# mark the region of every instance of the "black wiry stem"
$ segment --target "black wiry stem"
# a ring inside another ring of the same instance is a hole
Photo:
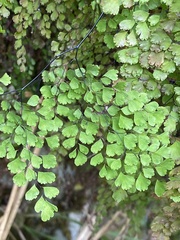
[[[75,59],[79,69],[83,77],[83,74],[80,68],[80,66],[77,57],[78,51],[81,46],[93,31],[96,26],[100,20],[103,16],[104,13],[101,13],[101,14],[93,26],[88,32],[85,37],[81,40],[77,46],[71,48],[66,50],[58,55],[51,59],[47,65],[34,77],[31,81],[21,88],[19,89],[14,90],[7,92],[4,93],[0,95],[0,96],[8,94],[16,93],[17,92],[21,92],[34,83],[45,70],[58,58],[62,57],[63,56],[69,52],[76,50],[74,51],[76,51],[75,55]]]

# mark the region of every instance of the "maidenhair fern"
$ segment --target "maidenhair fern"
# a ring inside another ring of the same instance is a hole
[[[25,60],[26,52],[24,44],[27,29],[34,31],[39,28],[41,34],[46,40],[51,38],[51,49],[58,57],[60,49],[64,51],[68,60],[75,57],[75,61],[65,65],[62,59],[54,58],[50,69],[42,72],[43,85],[40,89],[40,95],[32,94],[26,103],[18,100],[13,91],[6,95],[12,83],[10,76],[6,73],[0,79],[1,106],[0,115],[0,131],[2,135],[0,147],[0,157],[9,159],[8,168],[12,172],[14,181],[19,187],[31,181],[31,185],[25,196],[28,201],[35,200],[35,212],[41,212],[42,221],[48,221],[58,209],[50,200],[59,194],[59,189],[52,185],[55,181],[56,177],[53,170],[58,163],[56,156],[57,150],[62,157],[67,156],[72,160],[77,167],[86,163],[98,169],[100,178],[104,179],[115,202],[120,202],[134,196],[138,196],[139,192],[152,191],[160,198],[167,197],[171,203],[173,210],[177,207],[175,203],[180,201],[179,192],[177,186],[179,171],[178,167],[180,143],[177,135],[179,124],[179,114],[180,92],[178,75],[179,71],[179,35],[180,29],[178,12],[179,0],[173,1],[114,1],[102,0],[100,5],[104,13],[104,17],[100,20],[91,36],[87,35],[87,28],[82,32],[83,38],[73,32],[78,30],[73,16],[68,17],[68,21],[72,20],[72,28],[69,22],[63,24],[67,16],[63,13],[69,9],[69,2],[61,3],[65,10],[61,10],[56,2],[42,1],[39,6],[35,6],[31,1],[24,1],[15,8],[15,14],[13,18],[16,30],[15,36],[18,61],[22,71],[25,71]],[[85,12],[84,17],[90,8],[99,5],[93,0],[91,6],[86,6],[80,1],[82,6],[78,5],[77,13],[80,19],[82,13],[78,11],[82,7]],[[40,148],[48,145],[49,153],[37,155],[33,149]],[[62,42],[62,47],[58,40],[53,39],[53,31],[50,26],[55,23],[55,30],[59,29],[58,39]],[[72,38],[69,50],[64,49],[68,41],[67,34],[72,31]],[[41,38],[35,38],[34,48],[41,42]],[[158,229],[153,225],[154,232],[159,232],[163,228]],[[33,21],[37,21],[37,25],[30,27]],[[157,217],[154,223],[161,221]],[[166,216],[168,208],[164,209]],[[43,8],[44,12],[37,10]],[[75,46],[71,46],[75,41]]]

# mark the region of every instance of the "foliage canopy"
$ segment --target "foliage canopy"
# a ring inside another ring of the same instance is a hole
[[[0,157],[9,159],[8,169],[14,174],[13,180],[19,187],[28,182],[32,183],[26,194],[26,199],[30,201],[36,198],[35,211],[40,212],[43,221],[49,220],[58,209],[50,200],[58,195],[59,191],[53,184],[56,178],[53,170],[62,159],[70,158],[77,167],[87,164],[98,169],[100,178],[104,179],[111,192],[112,201],[119,202],[128,201],[128,197],[135,196],[142,192],[151,194],[155,193],[158,198],[162,199],[166,198],[170,207],[164,206],[163,213],[155,218],[152,229],[158,240],[162,235],[167,238],[174,232],[178,230],[178,224],[173,224],[180,220],[178,215],[180,198],[180,166],[179,120],[180,86],[179,76],[180,72],[180,26],[179,13],[180,5],[179,0],[129,0],[125,1],[117,0],[85,1],[52,1],[48,0],[34,1],[29,0],[17,1],[6,0],[0,3],[1,24],[0,29],[2,39],[7,35],[12,35],[15,45],[9,49],[16,54],[17,65],[10,71],[5,67],[0,70],[2,75],[0,79],[1,106],[0,113],[0,130],[1,134]],[[66,54],[52,62],[50,68],[42,72],[42,85],[39,93],[35,92],[35,85],[37,78],[29,87],[28,82],[39,69],[36,52],[48,62],[50,57],[57,56],[66,50]],[[48,145],[49,153],[38,156],[33,152],[33,148],[42,148]],[[103,10],[104,14],[91,34],[85,39],[87,33]],[[7,27],[7,22],[13,20],[12,33]],[[168,229],[161,224],[163,218],[168,224]],[[31,91],[31,96],[26,98],[27,91]],[[170,211],[173,218],[168,218]],[[18,93],[23,102],[19,101]],[[14,56],[9,61],[14,62]],[[22,81],[22,77],[28,80]]]

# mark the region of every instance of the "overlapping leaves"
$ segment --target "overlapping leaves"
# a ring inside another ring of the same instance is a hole
[[[29,149],[36,148],[42,148],[45,143],[50,151],[57,152],[64,157],[68,156],[73,159],[76,166],[81,166],[86,163],[98,168],[100,177],[105,178],[113,190],[113,198],[117,201],[123,200],[131,193],[148,190],[150,185],[154,186],[156,196],[161,197],[165,191],[164,177],[173,169],[178,158],[178,139],[171,145],[171,136],[177,131],[178,119],[179,89],[177,84],[178,80],[175,73],[179,71],[179,45],[175,42],[179,40],[179,24],[175,24],[178,2],[163,1],[165,12],[161,12],[158,3],[147,1],[119,1],[104,1],[100,3],[105,14],[118,15],[109,19],[105,17],[97,26],[97,30],[100,34],[100,40],[105,41],[105,56],[99,55],[101,48],[95,49],[93,58],[90,51],[82,53],[88,56],[89,63],[83,64],[84,68],[70,69],[66,71],[58,66],[49,71],[44,71],[42,77],[45,85],[40,89],[42,99],[37,95],[32,95],[22,109],[18,107],[18,102],[11,104],[5,100],[1,103],[0,131],[6,137],[0,145],[0,156],[10,159],[8,166],[9,170],[14,174],[14,181],[19,187],[31,180],[43,185],[42,189],[44,193],[42,197],[38,185],[33,184],[25,195],[27,200],[38,199],[35,206],[35,210],[40,213],[44,222],[54,215],[58,209],[48,200],[57,196],[59,190],[49,185],[55,181],[55,174],[48,170],[56,167],[56,156],[52,153],[38,156]],[[43,36],[49,39],[51,32],[48,18],[55,22],[57,28],[61,30],[65,15],[57,12],[55,8],[56,3],[46,3],[45,10],[49,15],[44,16],[42,20],[48,23],[39,27]],[[22,9],[27,9],[32,15],[23,23],[28,28],[33,20],[41,18],[37,10],[33,16],[33,4],[22,2]],[[16,33],[16,40],[15,47],[18,51],[19,59],[23,59],[26,52],[22,45],[21,34]],[[10,82],[10,77],[5,73],[0,80],[0,91],[2,94]],[[52,41],[51,48],[53,52],[58,53],[60,45],[58,41]],[[18,153],[11,140],[18,146],[23,146],[23,150]],[[63,41],[67,35],[63,32],[58,35],[59,40]],[[176,83],[175,87],[168,82],[171,75]],[[175,97],[176,106],[170,105],[168,101]],[[18,16],[22,16],[21,11],[13,19],[18,26]],[[177,193],[170,196],[175,201],[179,201]],[[65,27],[68,33],[72,26],[66,23]],[[120,8],[126,8],[119,16]],[[138,5],[132,10],[134,2]],[[74,39],[78,40],[78,36],[72,35]],[[172,12],[167,16],[165,11]],[[114,64],[109,66],[113,59]],[[173,180],[171,177],[170,189]],[[107,49],[111,49],[112,55]],[[142,4],[149,2],[146,6]]]

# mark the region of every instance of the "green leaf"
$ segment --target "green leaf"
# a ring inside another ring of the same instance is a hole
[[[50,172],[40,172],[39,170],[38,175],[37,181],[42,184],[51,183],[55,181],[56,177],[54,173]]]
[[[168,117],[164,123],[164,127],[165,125],[164,130],[164,131],[170,133],[174,132],[176,129],[177,122],[178,120],[177,121],[176,116],[174,113],[174,116],[170,115]]]
[[[98,154],[92,157],[90,163],[92,166],[96,166],[103,162],[104,160],[102,153],[98,153]]]
[[[34,185],[26,192],[25,197],[26,200],[31,201],[34,199],[36,199],[39,194],[39,191],[35,185]]]
[[[170,12],[177,13],[178,15],[180,7],[180,2],[177,0],[175,1],[173,1],[171,5],[170,3]]]
[[[111,101],[114,94],[114,90],[110,88],[106,88],[108,87],[104,88],[103,87],[102,97],[102,101],[103,99],[104,103],[109,103]]]
[[[46,137],[46,139],[48,146],[52,149],[56,149],[59,145],[59,137],[56,135],[50,137]]]
[[[158,109],[159,105],[157,102],[153,101],[149,103],[144,106],[144,109],[148,112],[154,112]]]
[[[150,32],[150,31],[146,23],[147,22],[141,22],[139,23],[138,23],[136,27],[136,31],[137,35],[139,35],[140,40],[147,40],[149,38]]]
[[[133,153],[126,153],[126,154],[125,158],[124,163],[129,166],[138,165],[139,164],[139,160],[137,156]]]
[[[52,3],[47,4],[46,11],[49,13],[53,12],[55,10],[56,6],[54,2],[50,2]]]
[[[150,141],[149,137],[145,134],[140,134],[138,137],[138,145],[140,149],[140,150],[144,151],[147,150],[147,149],[149,145]]]
[[[35,112],[25,111],[22,112],[22,117],[25,122],[26,120],[27,125],[32,127],[36,126],[37,123],[39,118],[38,117]]]
[[[113,49],[115,46],[113,39],[113,36],[110,34],[106,34],[104,37],[104,41],[109,49]]]
[[[148,20],[151,26],[155,26],[158,22],[159,24],[160,19],[160,15],[156,15],[154,14],[148,18]]]
[[[27,182],[25,175],[25,173],[24,172],[21,172],[17,173],[15,176],[14,174],[13,181],[18,187],[20,187],[26,184]]]
[[[52,130],[57,132],[63,125],[63,122],[60,118],[56,117],[53,119],[52,126]]]
[[[165,158],[169,158],[170,156],[170,149],[164,146],[160,147],[156,152],[156,154],[157,154]]]
[[[100,69],[98,65],[88,64],[87,63],[86,70],[87,68],[87,73],[89,73],[93,75],[94,76],[98,76],[99,72],[99,68]]]
[[[37,213],[41,212],[41,217],[42,221],[46,222],[47,221],[52,217],[54,216],[54,212],[57,212],[58,210],[58,208],[54,205],[49,202],[42,197],[36,202],[36,203],[34,208]]]
[[[170,155],[173,160],[180,160],[180,141],[176,141],[169,147],[170,151]]]
[[[34,133],[33,133],[28,130],[28,132],[26,129],[25,133],[26,131],[26,136],[27,144],[30,146],[35,147],[36,145],[36,143],[38,140]]]
[[[30,99],[28,100],[27,104],[31,106],[37,106],[39,102],[39,96],[35,95],[32,95]]]
[[[7,158],[9,159],[13,159],[16,157],[17,149],[16,151],[14,147],[10,142],[7,147]]]
[[[157,136],[159,140],[162,144],[162,145],[166,146],[170,143],[169,134],[168,132],[163,132],[165,133],[160,134]]]
[[[101,19],[101,21],[99,21],[96,27],[97,27],[98,32],[105,32],[106,30],[106,19]]]
[[[74,137],[70,137],[72,138],[65,139],[62,144],[64,148],[69,149],[70,149],[75,146],[76,140],[76,138]]]
[[[118,70],[112,69],[110,70],[103,75],[103,76],[108,78],[112,80],[113,81],[119,80],[118,79]]]
[[[78,119],[80,119],[82,117],[82,113],[80,109],[78,109],[74,111],[73,115]]]
[[[147,190],[149,185],[150,185],[151,181],[149,179],[145,178],[143,174],[141,173],[140,173],[136,181],[136,189],[139,191],[143,191]]]
[[[107,141],[110,143],[118,142],[119,138],[118,134],[113,134],[115,133],[108,132],[107,137]]]
[[[17,126],[13,123],[9,121],[10,122],[5,123],[7,124],[2,124],[0,127],[1,132],[5,133],[3,134],[8,134],[12,133],[12,132],[16,127]]]
[[[79,144],[79,148],[80,152],[81,152],[86,155],[89,153],[89,148],[81,144]]]
[[[57,109],[56,108],[57,113],[61,116],[68,116],[70,111],[70,109],[68,107],[61,105],[58,104]]]
[[[85,164],[87,160],[87,156],[81,152],[79,150],[78,153],[74,161],[76,166],[80,166],[84,164],[84,162]]]
[[[43,167],[47,169],[54,168],[57,164],[56,157],[54,155],[50,154],[46,155],[42,155],[43,165]]]
[[[160,176],[164,176],[166,175],[168,170],[172,170],[175,164],[173,160],[169,159],[167,159],[165,160],[159,164],[159,165],[155,167],[156,170]]]
[[[85,117],[89,119],[87,120],[90,120],[96,123],[99,122],[99,116],[98,118],[97,114],[94,114],[94,110],[90,107],[87,107],[84,112]]]
[[[137,111],[141,110],[144,105],[143,102],[141,102],[135,99],[128,101],[128,106],[129,110],[133,113]]]
[[[121,31],[123,32],[120,32],[116,34],[115,33],[114,39],[113,39],[116,46],[117,47],[122,47],[126,46],[126,40],[127,42],[126,36],[127,38],[127,32],[125,31]]]
[[[119,120],[118,124],[120,128],[128,130],[132,129],[133,125],[133,120],[129,118],[125,117],[122,115],[121,114]]]
[[[131,175],[137,172],[138,168],[138,166],[134,165],[131,166],[129,165],[124,164],[124,168],[126,173]]]
[[[110,18],[108,21],[108,26],[113,29],[116,29],[117,27],[117,23],[114,18]]]
[[[110,120],[109,116],[108,116],[105,114],[100,114],[99,117],[99,122],[103,129],[104,128],[108,128],[110,125]]]
[[[44,98],[49,98],[53,97],[52,93],[51,92],[51,87],[46,85],[44,86],[42,86],[40,90],[41,93]]]
[[[180,95],[180,87],[175,87],[174,90],[177,95]]]
[[[156,120],[156,119],[154,115],[156,114],[152,113],[149,113],[148,115],[147,113],[148,120],[148,124],[153,127],[154,127],[155,130]]]
[[[117,187],[122,186],[120,187],[124,190],[127,190],[131,188],[132,188],[133,184],[134,186],[135,181],[134,177],[129,175],[126,175],[121,172],[115,181],[115,186]]]
[[[1,104],[2,110],[7,111],[11,106],[9,102],[4,100],[1,102]]]
[[[151,138],[151,142],[152,144],[146,149],[151,152],[156,152],[158,149],[160,145],[160,143],[158,139],[156,138]]]
[[[130,48],[123,49],[119,51],[118,50],[118,54],[119,60],[123,63],[128,63],[134,66],[128,66],[124,65],[123,67],[125,67],[126,72],[130,73],[134,70],[140,71],[140,73],[142,73],[142,69],[140,68],[139,70],[139,65],[134,65],[132,64],[137,64],[139,60],[140,50],[136,47],[128,47]]]
[[[75,68],[75,72],[76,76],[80,78],[81,77],[82,78],[83,77],[82,74],[85,74],[85,69],[83,68],[78,69],[80,68],[76,69]],[[81,71],[80,72],[80,70],[81,70]]]
[[[58,52],[59,48],[59,42],[53,41],[51,43],[51,50],[55,52]],[[45,75],[44,72],[45,74],[45,70],[42,75],[44,81],[47,81],[44,76]]]
[[[69,137],[73,137],[77,136],[78,132],[79,131],[77,126],[75,125],[70,125],[68,126],[64,128],[63,127],[62,133],[64,136]]]
[[[169,73],[173,73],[176,69],[175,63],[173,61],[169,61],[165,60],[161,66],[161,70],[164,72]]]
[[[74,77],[71,81],[69,85],[70,85],[71,89],[78,89],[79,87],[79,80],[78,79]]]
[[[85,95],[84,96],[84,100],[88,103],[94,103],[94,96],[92,92],[91,91],[87,91]]]
[[[53,72],[51,71],[49,71],[48,74],[49,81],[54,83],[55,81],[55,76]]]
[[[9,76],[6,72],[0,79],[0,81],[3,85],[8,86],[11,82],[11,77],[9,77]]]
[[[153,73],[153,77],[157,80],[159,80],[163,81],[167,78],[168,74],[163,72],[163,71],[156,69],[155,69]]]
[[[145,22],[147,19],[149,15],[149,13],[142,10],[137,10],[133,12],[133,17],[136,21]]]
[[[103,143],[101,139],[100,139],[94,143],[91,147],[91,152],[96,154],[97,153],[103,148]]]
[[[29,168],[27,168],[26,173],[26,177],[27,181],[31,181],[36,179],[37,174],[36,173],[33,169]]]
[[[0,158],[4,158],[6,155],[6,150],[5,145],[4,147],[1,143],[0,148]]]
[[[150,154],[144,153],[143,152],[140,156],[140,159],[143,166],[149,166],[150,162],[151,164],[151,159],[149,155]]]
[[[4,3],[2,2],[0,3],[3,3],[3,4],[1,4],[1,14],[4,18],[8,18],[9,14],[10,16],[10,10],[9,12],[8,7],[7,9],[4,5]]]
[[[117,171],[115,170],[113,170],[107,166],[106,169],[107,172],[105,176],[106,180],[111,180],[116,178],[117,176]]]
[[[47,99],[43,99],[42,104],[42,106],[44,106],[48,108],[53,108],[56,104],[55,100],[53,99],[55,98],[49,98]]]
[[[106,166],[104,164],[99,173],[100,178],[101,177],[102,178],[106,176],[107,174]]]
[[[151,154],[152,162],[156,165],[160,164],[163,160],[163,157],[155,153],[151,153],[150,156]]]
[[[124,136],[124,144],[127,149],[130,150],[134,149],[136,147],[137,139],[136,135],[132,134],[127,134],[129,135]]]
[[[179,194],[176,196],[170,196],[170,200],[171,198],[175,203],[179,203],[180,202],[180,198]]]
[[[62,82],[59,87],[62,92],[67,92],[69,90],[69,85],[66,83],[65,82]],[[70,79],[70,80],[72,80]],[[67,74],[68,75],[68,74]],[[68,77],[68,76],[67,77]]]
[[[24,135],[25,133],[24,129],[20,126],[18,126],[15,131],[16,134],[20,135]]]
[[[43,187],[45,197],[49,198],[50,199],[54,198],[59,194],[59,190],[55,187]]]
[[[4,92],[4,90],[1,86],[0,88],[0,94],[2,95]]]
[[[113,170],[117,170],[121,168],[122,164],[121,165],[121,160],[119,159],[110,158],[106,158],[107,163],[109,167]]]
[[[124,150],[124,148],[122,144],[118,144],[114,143],[116,144],[107,144],[106,149],[106,154],[110,157],[112,157],[116,155],[121,156],[119,155],[123,154]]]
[[[147,178],[153,178],[151,177],[155,175],[154,169],[149,167],[147,168],[143,168],[143,173],[146,179]]]
[[[127,99],[127,94],[124,92],[118,93],[120,92],[116,92],[115,103],[117,106],[122,106],[126,103]]]
[[[16,158],[16,159],[10,162],[10,164],[9,162],[7,166],[9,171],[14,174],[14,173],[18,173],[20,171],[24,170],[26,167],[26,163],[19,158]]]
[[[89,135],[89,134],[96,135],[99,129],[99,128],[98,124],[91,122],[90,122],[83,120],[81,123],[81,127],[86,130],[86,134]]]
[[[162,197],[165,191],[166,191],[166,187],[165,182],[161,182],[158,180],[157,179],[155,186],[155,193],[158,197]]]
[[[76,157],[77,155],[77,150],[75,148],[73,151],[69,153],[69,158],[71,159]]]
[[[31,154],[30,150],[29,150],[26,148],[24,148],[21,152],[20,156],[21,156],[22,159],[26,160],[30,160],[31,158]]]
[[[107,111],[108,111],[108,112],[111,116],[115,116],[119,111],[120,110],[119,107],[118,107],[114,105],[113,105],[109,107]]]
[[[122,30],[131,30],[133,27],[135,23],[135,21],[131,19],[132,20],[129,19],[121,21],[119,25]]]
[[[84,144],[90,144],[94,142],[94,138],[90,133],[88,134],[84,132],[81,131],[79,136],[79,140]]]
[[[147,124],[146,119],[147,121],[147,119],[146,115],[144,111],[138,111],[140,112],[135,112],[134,115],[134,121],[137,126],[141,126],[145,128],[146,128]]]
[[[128,195],[126,191],[122,189],[119,189],[115,191],[112,196],[114,200],[118,203],[124,200],[128,197]]]
[[[53,109],[49,106],[43,106],[38,110],[38,114],[39,112],[43,117],[44,115],[45,119],[52,119],[54,116],[54,111],[51,110]]]
[[[109,14],[117,15],[119,11],[119,8],[121,4],[121,1],[119,0],[102,0],[101,3],[102,8],[104,13]]]
[[[33,167],[39,169],[41,164],[42,164],[42,158],[33,154],[31,158],[31,163]]]
[[[127,40],[127,44],[131,47],[132,46],[136,46],[137,44],[137,40],[136,35],[134,30],[133,29],[130,33],[129,35],[128,33]]]

